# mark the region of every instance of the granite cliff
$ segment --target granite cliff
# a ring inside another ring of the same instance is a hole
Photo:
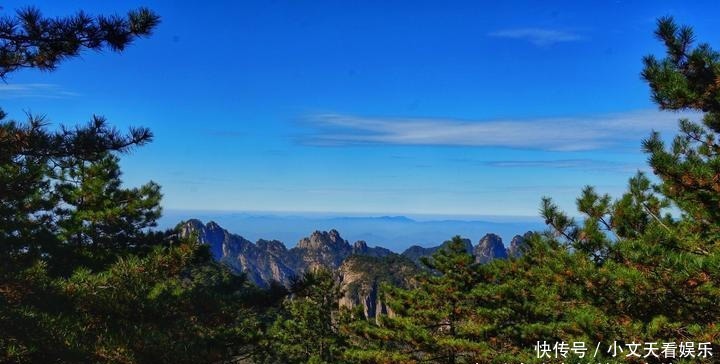
[[[293,277],[298,276],[307,271],[322,268],[333,270],[344,293],[340,303],[347,307],[361,306],[365,317],[374,317],[379,313],[391,313],[379,297],[379,287],[384,283],[405,287],[411,286],[415,277],[423,268],[421,258],[430,256],[449,242],[433,247],[412,246],[399,255],[383,247],[369,247],[367,243],[361,240],[351,244],[335,230],[314,232],[299,241],[295,247],[288,249],[281,241],[261,239],[254,243],[236,234],[231,233],[211,221],[206,224],[194,219],[179,224],[177,230],[180,237],[197,239],[200,243],[208,245],[212,256],[238,274],[246,274],[249,280],[258,286],[267,287],[274,281],[288,286]],[[485,264],[493,260],[520,256],[531,233],[516,235],[507,249],[497,234],[486,234],[474,247],[469,239],[463,239],[468,253],[474,255],[477,262]]]

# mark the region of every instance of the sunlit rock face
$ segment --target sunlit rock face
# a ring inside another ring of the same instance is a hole
[[[481,238],[478,244],[474,249],[475,261],[482,264],[488,263],[494,259],[505,259],[508,257],[507,252],[503,244],[502,239],[500,236],[490,233]]]
[[[367,243],[361,240],[351,244],[335,230],[325,231],[315,231],[307,237],[300,239],[296,246],[289,250],[281,241],[261,239],[254,243],[239,235],[230,233],[215,222],[205,224],[195,219],[181,223],[177,228],[180,238],[196,239],[200,243],[208,245],[212,256],[238,274],[245,274],[250,281],[259,287],[268,287],[273,281],[288,286],[294,277],[300,276],[305,272],[322,268],[332,271],[344,292],[339,304],[348,307],[362,306],[363,314],[369,318],[382,314],[393,314],[379,296],[379,286],[384,283],[405,287],[411,287],[414,279],[423,268],[421,258],[430,256],[451,242],[447,241],[438,246],[426,248],[414,245],[399,255],[383,247],[369,247]],[[463,239],[467,253],[474,255],[476,262],[484,264],[496,259],[503,259],[509,256],[519,256],[523,250],[530,233],[514,236],[507,251],[500,237],[495,234],[486,234],[474,248],[470,239]]]
[[[328,231],[315,231],[308,237],[303,238],[298,242],[297,246],[291,249],[291,253],[297,258],[297,271],[313,270],[319,268],[324,268],[333,270],[338,268],[342,264],[343,260],[352,254],[353,247],[345,240],[340,235],[335,229]]]
[[[380,286],[384,283],[388,283],[398,287],[409,288],[415,284],[415,278],[421,270],[410,260],[400,255],[392,253],[389,255],[381,257],[357,255],[352,255],[343,262],[338,271],[339,280],[343,296],[339,302],[340,306],[351,308],[361,306],[364,317],[372,318],[382,314],[393,316],[393,312],[382,299],[380,292]]]
[[[290,278],[295,275],[295,270],[287,263],[291,262],[288,251],[281,242],[260,240],[256,245],[239,235],[232,234],[214,222],[210,222],[205,225],[197,220],[190,220],[180,225],[179,232],[180,236],[184,238],[196,237],[200,243],[208,245],[213,256],[217,261],[221,262],[237,273],[246,274],[249,280],[258,286],[265,287],[272,281],[289,282]]]

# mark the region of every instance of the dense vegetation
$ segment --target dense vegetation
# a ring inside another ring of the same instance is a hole
[[[720,141],[720,55],[705,44],[695,45],[691,28],[677,26],[672,19],[660,19],[656,33],[667,49],[665,58],[645,57],[643,76],[661,110],[695,110],[703,115],[702,124],[681,120],[680,133],[668,147],[656,133],[642,142],[656,179],[639,174],[630,179],[627,192],[615,200],[586,186],[576,203],[583,220],[580,224],[558,209],[549,198],[543,199],[541,210],[550,230],[531,236],[521,257],[477,265],[458,236],[425,262],[429,269],[419,271],[411,288],[386,284],[381,292],[392,313],[369,321],[356,311],[339,308],[338,301],[342,294],[331,271],[308,272],[289,287],[272,286],[262,291],[213,261],[205,246],[151,229],[160,215],[160,186],[151,182],[136,188],[122,188],[119,156],[152,140],[151,131],[139,127],[122,134],[100,117],[76,128],[53,128],[38,117],[18,123],[0,112],[0,361],[22,363],[74,363],[83,362],[150,363],[250,362],[265,363],[473,363],[536,362],[536,342],[582,341],[590,345],[655,341],[720,343]],[[160,20],[150,9],[133,10],[125,17],[94,17],[81,13],[67,18],[47,19],[36,9],[27,9],[0,21],[0,74],[4,79],[23,67],[50,70],[85,49],[121,51],[135,39],[149,35]],[[378,275],[380,280],[392,283],[392,269]],[[358,265],[374,264],[374,258],[355,258]],[[614,359],[603,349],[602,362]]]

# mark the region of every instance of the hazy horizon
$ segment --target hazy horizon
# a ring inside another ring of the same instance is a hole
[[[535,231],[544,229],[544,225],[540,217],[508,216],[476,216],[472,218],[459,216],[426,216],[422,217],[393,214],[379,214],[375,215],[332,213],[304,213],[295,212],[277,213],[267,212],[178,210],[170,209],[164,211],[163,217],[159,221],[158,228],[164,229],[173,227],[181,221],[192,219],[198,219],[205,223],[213,220],[231,233],[239,235],[253,242],[261,239],[282,241],[288,248],[294,247],[301,238],[308,236],[315,230],[325,231],[336,229],[342,237],[352,243],[358,240],[364,240],[371,246],[381,246],[399,253],[413,245],[427,247],[436,246],[456,235],[470,239],[475,246],[486,233],[493,233],[502,237],[504,245],[508,245],[514,235],[521,235],[527,231]]]

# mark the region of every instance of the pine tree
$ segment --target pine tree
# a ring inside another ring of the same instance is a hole
[[[76,363],[80,362],[163,363],[241,362],[254,355],[263,327],[260,319],[267,308],[277,304],[278,290],[262,291],[249,285],[243,276],[236,276],[213,261],[207,247],[178,239],[173,234],[150,231],[161,212],[159,186],[151,182],[137,188],[122,187],[119,155],[152,141],[152,133],[146,128],[131,128],[128,133],[121,133],[99,116],[84,126],[51,130],[43,119],[31,116],[25,123],[6,121],[6,114],[0,113],[0,362],[21,363]],[[84,49],[98,50],[106,48],[121,51],[136,38],[149,34],[159,21],[158,16],[146,9],[133,10],[125,17],[91,17],[81,12],[72,17],[48,19],[32,8],[19,11],[16,17],[0,19],[0,76],[6,78],[8,74],[21,68],[54,69],[61,61],[77,56]]]
[[[152,135],[147,128],[132,128],[126,135],[108,126],[104,119],[97,117],[86,126],[49,131],[43,118],[31,116],[24,123],[6,119],[7,115],[0,110],[0,198],[0,259],[3,269],[16,269],[11,266],[28,267],[39,257],[46,257],[62,242],[58,241],[55,210],[61,202],[54,188],[58,171],[81,161],[91,162],[98,161],[110,152],[124,152],[151,141]],[[149,35],[159,22],[159,17],[151,11],[143,8],[129,12],[126,17],[114,16],[93,17],[83,12],[65,18],[46,18],[36,8],[27,8],[17,12],[15,16],[6,16],[0,19],[0,77],[6,79],[10,73],[26,68],[53,70],[64,60],[78,56],[84,50],[98,50],[107,49],[121,51],[135,39]]]
[[[443,363],[475,363],[481,356],[486,347],[478,335],[480,328],[474,318],[475,305],[471,292],[478,278],[478,267],[472,255],[467,252],[465,242],[458,235],[430,258],[422,260],[429,270],[418,278],[418,286],[413,289],[403,289],[386,285],[383,297],[392,311],[391,315],[379,317],[378,325],[368,322],[355,323],[352,329],[355,335],[357,349],[349,351],[347,355],[350,360],[366,363],[411,363],[420,362]]]
[[[8,121],[6,114],[0,112],[0,331],[0,362],[173,362],[209,362],[249,356],[254,349],[252,332],[259,332],[256,319],[263,293],[249,287],[245,281],[213,263],[207,248],[180,242],[171,245],[163,234],[147,232],[159,215],[160,188],[152,182],[138,188],[121,188],[118,154],[150,142],[153,136],[146,128],[133,128],[126,135],[109,126],[103,118],[95,117],[88,125],[51,131],[44,119],[31,116],[26,122]],[[68,18],[45,18],[33,7],[0,20],[0,77],[7,78],[9,74],[23,68],[52,70],[64,60],[77,56],[84,50],[112,49],[120,52],[136,38],[148,35],[158,23],[159,17],[147,9],[132,11],[125,17],[93,17],[81,12]]]
[[[284,302],[281,310],[272,324],[267,331],[265,349],[259,352],[256,358],[257,363],[303,363],[326,364],[342,362],[342,354],[347,347],[345,335],[340,331],[339,327],[346,318],[338,305],[339,299],[343,296],[332,272],[325,270],[307,271],[291,283],[290,295]]]
[[[134,253],[140,253],[145,247],[142,239],[146,234],[147,229],[156,226],[155,220],[161,215],[159,185],[150,182],[138,188],[121,188],[121,174],[118,163],[120,159],[110,153],[98,160],[93,162],[77,161],[76,165],[61,169],[58,177],[61,182],[56,187],[61,205],[55,211],[58,218],[59,236],[63,243],[61,248],[73,253],[57,264],[66,269],[81,265],[99,270],[118,256]],[[73,259],[80,260],[73,263]]]
[[[157,247],[145,257],[130,256],[119,260],[102,272],[94,273],[88,270],[78,270],[68,279],[61,281],[62,289],[70,301],[77,329],[65,337],[93,362],[168,363],[210,363],[226,360],[238,360],[249,357],[254,351],[261,327],[257,314],[266,308],[249,303],[264,293],[249,284],[245,277],[233,275],[228,268],[212,263],[208,248],[191,242],[180,242],[173,248]]]
[[[3,269],[13,269],[10,264],[17,264],[17,267],[26,267],[33,264],[36,259],[48,257],[62,242],[58,237],[57,213],[62,201],[57,187],[62,170],[83,161],[91,162],[99,160],[109,152],[128,152],[132,147],[146,144],[153,138],[149,130],[142,128],[133,129],[126,136],[110,126],[102,119],[96,119],[88,125],[70,130],[49,131],[44,120],[31,117],[25,124],[0,119],[0,199],[0,256],[2,260]],[[0,116],[6,117],[1,111]]]
[[[720,54],[705,43],[694,46],[695,36],[691,27],[678,27],[672,18],[659,19],[656,35],[666,46],[667,56],[659,61],[653,56],[645,56],[642,76],[650,86],[653,98],[662,110],[683,111],[693,111],[702,113],[702,125],[683,118],[680,123],[681,134],[675,138],[670,148],[666,148],[658,133],[654,134],[642,144],[650,157],[649,162],[655,173],[661,180],[660,191],[683,211],[683,221],[688,233],[696,234],[706,241],[704,252],[714,249],[720,236],[718,221],[720,220],[720,185],[717,178],[720,173],[720,146],[716,135],[720,130],[720,89],[718,85],[720,74]]]
[[[0,77],[5,78],[8,74],[23,68],[30,68],[44,70],[54,70],[62,61],[79,55],[84,50],[100,50],[108,48],[114,51],[121,51],[139,37],[148,36],[159,22],[159,16],[145,8],[129,11],[125,17],[116,15],[93,17],[81,11],[70,17],[47,18],[36,8],[30,7],[17,11],[15,16],[5,16],[0,19]]]

